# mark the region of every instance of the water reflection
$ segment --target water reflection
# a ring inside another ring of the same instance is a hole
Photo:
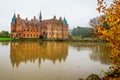
[[[26,42],[22,43],[21,42],[17,43],[15,42],[10,44],[10,57],[13,68],[14,66],[18,67],[21,62],[23,62],[27,63],[29,61],[34,63],[36,59],[37,60],[38,60],[39,65],[41,64],[41,60],[45,61],[43,60],[47,59],[50,60],[54,63],[58,60],[60,63],[63,59],[64,62],[68,54],[68,43],[58,42],[34,42],[30,43]],[[91,50],[91,54],[89,54],[90,59],[94,61],[98,61],[102,64],[111,64],[111,62],[109,58],[110,51],[107,46],[103,43],[70,43],[70,47],[71,46],[78,51],[85,49],[89,49]],[[10,43],[1,43],[4,45],[8,45]]]
[[[4,46],[8,46],[9,44],[9,42],[0,42],[1,45]]]
[[[104,43],[91,43],[69,42],[65,43],[67,42],[21,42],[15,43],[17,42],[13,42],[9,43],[0,43],[0,60],[1,58],[0,67],[0,76],[0,80],[59,80],[78,80],[80,77],[85,78],[89,75],[89,74],[94,73],[99,75],[101,72],[101,70],[107,70],[111,64],[111,63],[108,57],[109,57],[109,51],[107,47]],[[8,46],[5,46],[1,44],[8,44]],[[7,74],[7,78],[6,76]]]
[[[39,65],[41,64],[41,60],[45,61],[43,60],[47,59],[50,60],[54,63],[58,60],[60,63],[63,59],[64,62],[68,54],[68,45],[67,43],[59,42],[60,43],[52,42],[34,42],[30,43],[26,42],[27,43],[23,42],[25,43],[21,42],[23,43],[18,42],[20,43],[14,43],[16,42],[10,44],[10,57],[13,68],[14,66],[18,67],[19,66],[21,62],[25,62],[26,63],[28,61],[33,62],[34,64],[35,60],[38,60]]]
[[[107,65],[112,63],[109,57],[110,53],[110,51],[107,45],[105,44],[107,43],[71,43],[71,46],[73,46],[75,50],[76,49],[79,51],[85,49],[90,49],[92,51],[90,55],[89,54],[90,59],[94,61],[98,61],[102,64],[107,64]]]

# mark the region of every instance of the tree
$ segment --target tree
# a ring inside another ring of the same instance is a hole
[[[120,61],[118,60],[119,58],[117,57],[120,57],[120,0],[112,0],[111,3],[112,4],[107,4],[107,1],[103,0],[98,0],[98,6],[97,10],[101,13],[102,13],[107,17],[103,20],[99,19],[99,22],[103,23],[107,23],[105,24],[109,25],[109,29],[101,27],[102,26],[104,25],[93,25],[95,29],[96,27],[97,31],[97,32],[100,37],[100,38],[108,40],[110,42],[111,54],[111,59],[114,59],[114,62]]]
[[[7,31],[4,31],[0,32],[0,37],[9,37],[9,32]]]
[[[82,38],[86,37],[90,37],[94,36],[94,29],[89,27],[83,28],[85,27],[81,27],[77,26],[79,27],[73,29],[72,34],[72,36],[78,36]]]
[[[104,15],[102,15],[96,18],[90,19],[89,24],[91,26],[98,25],[103,28],[109,29],[111,27],[105,22],[101,22],[101,20],[105,20],[106,18],[106,16]]]

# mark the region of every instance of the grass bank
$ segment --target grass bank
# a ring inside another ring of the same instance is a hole
[[[45,39],[45,40],[38,38],[21,38],[17,39],[11,38],[0,38],[0,42],[7,41],[20,42],[24,42],[35,41],[39,41],[37,42],[42,41],[59,41],[57,42],[61,41],[59,42],[63,41],[67,41],[68,43],[68,41],[73,42],[106,42],[106,41],[98,39],[94,39],[86,38],[77,40],[79,39],[72,39],[64,40],[58,39],[56,40],[52,39],[54,40]]]
[[[0,41],[13,41],[15,39],[11,38],[0,38]]]

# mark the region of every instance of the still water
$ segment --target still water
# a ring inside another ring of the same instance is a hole
[[[94,73],[99,75],[100,77],[101,75],[101,71],[104,70],[106,71],[112,64],[110,61],[109,57],[109,53],[110,53],[105,43],[84,43],[76,42],[72,43],[66,42],[17,42],[13,42],[9,43],[1,42],[0,45],[0,80],[77,80],[80,78],[84,78],[88,76],[89,74]]]

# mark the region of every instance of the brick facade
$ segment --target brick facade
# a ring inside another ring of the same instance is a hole
[[[24,19],[21,19],[20,15],[18,13],[17,17],[16,17],[15,13],[12,19],[11,26],[11,37],[14,38],[40,38],[42,35],[42,38],[51,39],[49,40],[60,39],[68,39],[68,26],[67,22],[65,18],[64,17],[63,21],[61,17],[58,19],[57,20],[55,15],[52,19],[45,20],[42,20],[42,18],[41,13],[38,20],[34,15],[34,18],[30,20],[26,19],[28,18]]]

